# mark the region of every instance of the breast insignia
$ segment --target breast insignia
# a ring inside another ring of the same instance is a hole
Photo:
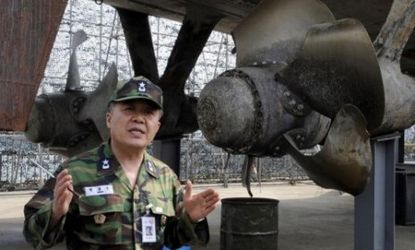
[[[104,214],[97,214],[95,215],[94,216],[94,220],[96,224],[100,224],[100,225],[105,223],[106,217]]]

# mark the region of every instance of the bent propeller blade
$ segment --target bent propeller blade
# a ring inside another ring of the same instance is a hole
[[[368,181],[372,165],[372,157],[369,134],[366,129],[366,120],[358,108],[350,104],[346,104],[340,109],[333,122],[321,151],[312,156],[306,156],[299,151],[289,133],[283,134],[286,141],[286,150],[299,164],[308,174],[315,183],[325,188],[332,188],[356,195],[363,191]]]

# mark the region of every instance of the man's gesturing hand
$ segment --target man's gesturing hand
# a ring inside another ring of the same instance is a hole
[[[190,217],[192,222],[196,222],[204,218],[211,212],[216,208],[216,204],[219,200],[219,195],[217,192],[210,188],[192,196],[192,184],[189,179],[186,184],[184,198],[183,203],[186,211]]]
[[[69,205],[72,199],[73,193],[69,190],[73,190],[72,181],[72,177],[69,173],[67,169],[62,170],[56,178],[54,190],[53,208],[52,219],[52,224],[56,224],[69,210]]]

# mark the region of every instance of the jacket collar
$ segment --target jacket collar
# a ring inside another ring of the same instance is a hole
[[[110,145],[110,139],[107,143],[103,143],[102,145],[98,147],[97,152],[98,157],[97,166],[97,175],[107,175],[114,174],[116,171],[121,170],[120,164],[112,152]],[[144,151],[143,161],[141,165],[149,175],[157,179],[160,177],[160,169],[155,163],[154,159],[151,155]]]
[[[97,175],[107,175],[112,174],[116,171],[120,169],[120,164],[116,158],[113,154],[110,145],[110,141],[107,142],[100,145],[97,149],[97,154],[98,158],[96,168],[97,166]]]
[[[145,151],[144,156],[142,167],[144,166],[145,169],[148,174],[153,177],[157,179],[160,177],[160,170],[158,166],[156,165],[154,160],[152,156],[146,152]]]

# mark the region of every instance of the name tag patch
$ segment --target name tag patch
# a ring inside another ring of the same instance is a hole
[[[112,184],[110,184],[108,185],[92,186],[88,187],[84,187],[85,195],[86,196],[94,196],[101,195],[112,194],[114,193]]]

